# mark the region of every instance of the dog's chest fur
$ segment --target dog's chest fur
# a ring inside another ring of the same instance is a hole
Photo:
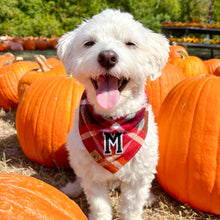
[[[136,155],[124,166],[115,174],[111,173],[105,169],[93,159],[83,144],[80,134],[79,129],[79,107],[76,111],[76,116],[74,121],[74,125],[71,130],[68,136],[67,141],[67,148],[69,152],[69,157],[71,166],[73,167],[76,173],[81,173],[79,174],[87,177],[85,178],[95,181],[107,181],[122,180],[127,182],[132,181],[137,181],[142,175],[146,175],[147,169],[152,174],[156,172],[155,168],[157,161],[158,156],[157,147],[157,130],[156,124],[154,123],[152,111],[150,106],[148,106],[149,118],[148,123],[149,131],[143,145]]]

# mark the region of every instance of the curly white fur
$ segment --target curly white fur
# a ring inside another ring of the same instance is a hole
[[[132,113],[136,112],[141,109],[145,101],[145,83],[147,75],[153,80],[159,76],[168,58],[169,46],[167,39],[162,35],[155,33],[148,29],[144,28],[142,24],[134,20],[132,15],[128,13],[123,13],[118,10],[107,9],[83,23],[73,31],[67,33],[60,38],[57,49],[59,58],[64,62],[67,74],[73,74],[84,85],[88,95],[88,99],[97,113],[105,117],[117,118]],[[143,208],[150,196],[151,183],[156,172],[156,168],[158,157],[158,144],[157,127],[154,121],[154,116],[150,105],[148,106],[149,116],[148,133],[143,146],[138,152],[132,160],[123,167],[115,174],[111,173],[94,161],[83,145],[79,132],[78,123],[78,108],[76,111],[74,124],[67,138],[67,148],[69,152],[69,157],[70,163],[78,178],[75,183],[66,185],[63,190],[68,196],[76,196],[81,192],[80,184],[83,188],[90,205],[90,220],[112,220],[111,204],[108,195],[108,187],[115,182],[120,182],[121,192],[120,214],[123,220],[141,220]],[[106,69],[101,66],[97,60],[98,54],[104,50],[112,50],[117,54],[118,58],[117,64],[107,71],[108,73],[118,78],[122,77],[130,80],[126,87],[121,91],[120,98],[116,106],[110,109],[103,109],[97,102],[95,96],[96,92],[91,82],[90,78],[96,78],[101,75],[106,73]],[[91,46],[84,46],[88,42],[92,42]],[[132,42],[129,46],[128,42]]]

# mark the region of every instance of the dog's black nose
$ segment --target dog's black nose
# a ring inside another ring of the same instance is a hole
[[[114,51],[110,50],[104,50],[100,52],[98,56],[98,61],[102,67],[103,67],[107,69],[109,69],[113,67],[118,61],[118,56]]]

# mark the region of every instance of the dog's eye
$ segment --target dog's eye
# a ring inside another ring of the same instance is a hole
[[[130,42],[126,42],[126,45],[129,46],[136,46],[136,44],[132,42],[128,41]]]
[[[94,41],[87,41],[84,45],[84,46],[89,47],[93,46],[95,43]]]

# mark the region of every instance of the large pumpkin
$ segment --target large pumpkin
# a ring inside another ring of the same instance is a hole
[[[73,124],[74,112],[80,100],[84,87],[76,79],[63,76],[52,76],[50,77],[42,78],[33,83],[21,98],[17,109],[16,120],[16,126],[18,139],[23,150],[26,156],[30,159],[41,164],[49,167],[53,167],[57,166],[62,167],[69,167],[67,151],[65,147],[67,135]]]
[[[1,173],[0,176],[0,220],[31,220],[48,219],[59,220],[63,219],[68,220],[87,220],[86,216],[82,212],[78,205],[64,194],[52,186],[44,182],[33,177],[15,174],[11,174]]]
[[[207,68],[203,60],[196,56],[189,56],[185,53],[183,51],[181,52],[182,56],[181,58],[176,58],[170,59],[170,62],[175,65],[182,69],[185,76],[188,77],[204,75],[208,75],[209,73]]]
[[[220,77],[209,76],[207,77],[193,77],[182,81],[167,95],[161,107],[158,115],[159,137],[159,161],[157,169],[158,172],[157,177],[160,184],[171,196],[184,203],[188,204],[197,209],[216,214],[220,214],[220,144],[219,140],[220,134]]]
[[[164,99],[168,93],[178,82],[182,81],[185,77],[181,69],[172,64],[168,62],[162,70],[162,73],[160,77],[153,81],[151,81],[148,77],[147,79],[145,88],[147,92],[149,100],[149,104],[151,104],[155,116],[157,116],[160,107]]]
[[[6,110],[8,110],[11,106],[11,108],[15,108],[17,106],[18,102],[18,94],[17,89],[18,83],[21,77],[28,72],[36,68],[39,68],[39,65],[37,63],[30,61],[19,61],[5,66],[0,69],[0,107],[2,107]]]

